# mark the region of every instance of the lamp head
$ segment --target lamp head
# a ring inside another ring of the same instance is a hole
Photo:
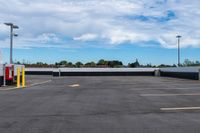
[[[20,28],[16,25],[13,25],[14,30],[15,29],[19,29]]]
[[[3,23],[8,26],[12,26],[14,24],[12,23]]]
[[[5,25],[10,26],[15,29],[19,29],[19,27],[18,26],[13,24],[14,23],[4,23]]]
[[[16,37],[19,35],[15,33],[14,32],[13,36]]]

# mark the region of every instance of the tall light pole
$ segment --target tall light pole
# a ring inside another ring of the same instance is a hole
[[[180,63],[180,38],[183,36],[177,35],[176,37],[178,40],[178,66],[179,68],[181,64]]]
[[[19,27],[18,26],[13,24],[14,23],[4,23],[5,25],[10,26],[10,64],[14,63],[13,62],[13,36],[17,36],[18,35],[13,33],[13,29],[18,29]]]

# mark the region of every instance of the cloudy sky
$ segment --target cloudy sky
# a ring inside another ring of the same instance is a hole
[[[176,63],[177,53],[176,49],[177,45],[176,35],[182,35],[181,43],[182,51],[182,61],[187,58],[194,60],[200,60],[200,1],[198,0],[42,0],[0,0],[0,47],[2,50],[4,63],[8,61],[9,49],[9,28],[2,23],[7,22],[12,22],[18,25],[20,29],[15,31],[20,35],[14,41],[14,59],[20,61],[24,59],[31,62],[42,61],[50,63],[64,59],[74,62],[79,60],[85,62],[93,60],[96,61],[102,58],[107,59],[118,59],[126,63],[133,61],[137,58],[143,63],[162,64],[160,63],[171,64]]]

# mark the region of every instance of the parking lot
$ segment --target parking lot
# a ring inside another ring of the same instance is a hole
[[[122,77],[118,76],[98,77],[60,77],[54,78],[46,76],[27,76],[27,82],[35,82],[32,86],[22,89],[7,91],[0,91],[0,133],[200,133],[200,81],[171,78],[157,77],[142,77],[138,76]]]

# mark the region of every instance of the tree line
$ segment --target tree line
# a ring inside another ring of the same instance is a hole
[[[167,67],[178,67],[175,64],[173,65],[162,64],[158,65],[146,64],[144,65],[139,63],[139,61],[137,59],[131,63],[128,63],[128,65],[124,65],[122,61],[116,60],[106,60],[102,59],[97,62],[91,62],[83,63],[79,61],[75,63],[69,62],[65,60],[59,61],[61,62],[56,62],[53,64],[43,63],[45,62],[28,63],[24,61],[22,63],[18,61],[14,63],[17,64],[23,64],[27,67],[46,68],[57,68],[61,67],[78,68],[125,68],[123,67],[132,68],[143,68],[148,67],[153,68],[160,67],[158,68]],[[184,67],[191,66],[200,66],[200,61],[191,61],[188,59],[187,59],[180,65]]]

